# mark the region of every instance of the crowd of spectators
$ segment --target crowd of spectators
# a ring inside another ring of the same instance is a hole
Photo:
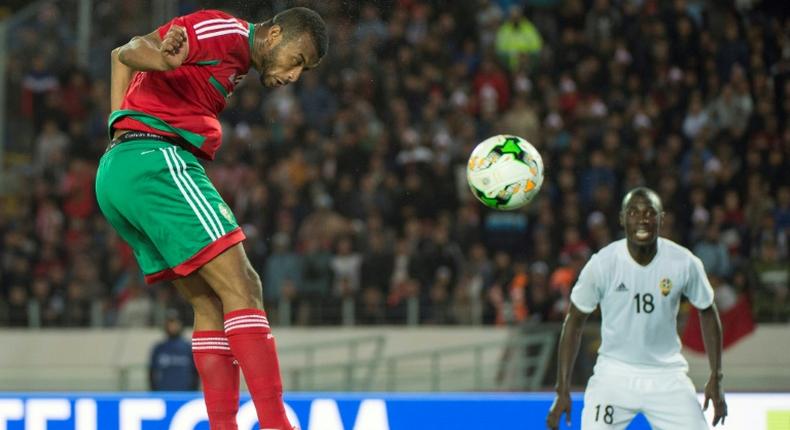
[[[248,20],[263,20],[284,7],[303,3],[319,9],[331,26],[331,48],[323,63],[295,85],[268,91],[249,78],[231,97],[223,115],[224,145],[206,170],[245,230],[247,253],[263,280],[266,309],[282,321],[297,324],[337,324],[350,314],[357,324],[398,324],[410,321],[429,324],[512,324],[529,321],[561,321],[576,274],[592,253],[621,236],[618,215],[620,198],[630,187],[650,185],[661,195],[666,211],[662,234],[692,249],[702,260],[718,291],[748,295],[759,320],[788,320],[788,242],[790,227],[790,128],[790,19],[765,4],[695,0],[543,1],[506,0],[339,2],[276,1],[232,3],[231,11]],[[109,49],[152,29],[141,1],[97,0],[91,65],[78,67],[73,59],[74,30],[59,17],[70,12],[51,3],[15,36],[9,60],[9,117],[16,127],[29,130],[29,156],[10,157],[14,176],[0,203],[0,325],[84,326],[93,325],[141,326],[160,322],[166,308],[185,308],[169,284],[144,286],[131,252],[106,223],[96,205],[93,188],[96,167],[106,145]],[[500,132],[524,136],[541,151],[547,172],[539,198],[521,212],[488,211],[469,194],[465,180],[466,158],[478,141]],[[180,2],[182,12],[227,2]]]

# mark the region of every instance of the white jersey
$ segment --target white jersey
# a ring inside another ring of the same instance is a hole
[[[687,249],[667,239],[657,238],[657,254],[647,266],[641,266],[630,256],[625,239],[611,243],[592,256],[581,272],[578,280],[571,293],[571,301],[581,312],[590,313],[600,304],[602,317],[601,342],[597,367],[609,362],[644,368],[687,370],[687,363],[680,352],[681,346],[676,326],[681,294],[687,297],[692,305],[700,309],[705,309],[712,305],[714,293],[705,273],[701,261]]]

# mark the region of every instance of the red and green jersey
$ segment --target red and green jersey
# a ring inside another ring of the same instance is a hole
[[[227,98],[246,75],[251,65],[251,52],[254,39],[254,25],[218,10],[202,10],[191,14],[175,18],[157,29],[162,39],[173,24],[186,28],[189,47],[188,55],[181,66],[173,70],[164,72],[137,72],[133,77],[119,110],[112,113],[109,119],[110,134],[115,129],[139,130],[180,137],[188,142],[190,151],[200,158],[212,160],[221,143],[221,128],[217,115],[225,108]]]

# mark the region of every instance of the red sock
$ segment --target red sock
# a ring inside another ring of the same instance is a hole
[[[230,347],[242,370],[256,410],[261,430],[271,429],[282,430],[291,430],[291,426],[287,418],[282,400],[282,386],[275,343],[264,311],[255,309],[242,309],[225,314],[225,331]]]
[[[211,430],[237,430],[236,416],[239,406],[239,367],[235,360],[223,331],[194,331],[192,339],[192,349],[195,364],[201,379]]]

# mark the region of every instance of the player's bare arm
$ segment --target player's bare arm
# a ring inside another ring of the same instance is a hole
[[[720,420],[723,425],[727,414],[727,407],[723,389],[721,382],[723,375],[721,363],[722,347],[722,334],[721,325],[718,312],[715,303],[700,312],[701,317],[700,322],[706,351],[708,356],[711,372],[709,379],[705,387],[705,396],[703,409],[706,410],[710,401],[712,401],[714,409],[713,426],[717,425]]]
[[[546,421],[547,427],[553,430],[557,429],[563,412],[566,416],[566,422],[570,426],[571,405],[570,392],[570,378],[580,346],[583,328],[589,314],[582,312],[572,303],[564,321],[559,343],[557,381],[555,387],[557,395],[551,407]]]
[[[143,36],[134,37],[126,44],[116,49],[118,58],[120,62],[136,71],[165,71],[174,69],[181,65],[188,55],[189,48],[186,28],[173,24],[162,39],[156,31]]]
[[[133,75],[137,71],[165,71],[174,69],[181,65],[188,54],[189,49],[186,31],[183,27],[173,25],[162,40],[157,31],[145,35],[132,38],[128,43],[113,50],[111,54],[111,111],[119,109]]]

